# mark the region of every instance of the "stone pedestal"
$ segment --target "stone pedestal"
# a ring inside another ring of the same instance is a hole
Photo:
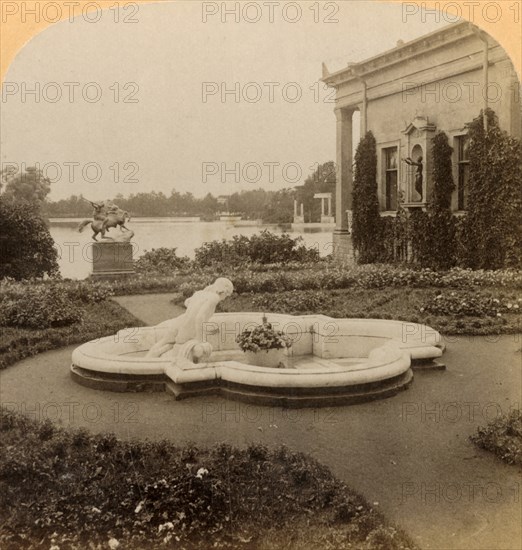
[[[352,242],[351,236],[348,232],[344,232],[334,231],[333,236],[333,255],[335,259],[344,263],[354,263],[353,247]]]
[[[98,242],[93,244],[92,253],[92,258],[93,266],[92,277],[100,279],[108,279],[131,275],[135,273],[133,263],[133,247],[131,242]]]
[[[324,224],[335,224],[335,217],[333,216],[328,216],[322,215],[321,218],[321,223]]]
[[[305,204],[301,203],[299,208],[300,214],[298,214],[298,204],[296,200],[294,200],[294,214],[293,223],[296,224],[304,224],[304,205]]]

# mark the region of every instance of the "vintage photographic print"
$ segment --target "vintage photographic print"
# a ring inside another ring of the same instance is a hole
[[[0,548],[7,550],[281,550],[522,550],[522,327],[522,99],[522,0],[405,1],[0,0]]]

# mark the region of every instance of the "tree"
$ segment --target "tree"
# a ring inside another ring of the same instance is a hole
[[[54,246],[54,242],[36,204],[26,203],[17,203],[0,196],[0,278],[9,277],[16,279],[23,279],[38,278],[45,275],[58,276],[57,252]]]
[[[412,214],[413,234],[412,244],[417,261],[424,267],[430,267],[436,269],[447,269],[454,266],[456,261],[456,228],[455,219],[451,211],[451,204],[452,194],[455,188],[452,171],[452,157],[453,149],[449,144],[447,135],[441,131],[432,138],[432,150],[433,168],[432,175],[433,181],[432,194],[428,203],[426,212],[416,212]]]
[[[28,167],[25,172],[20,172],[10,167],[3,170],[0,177],[5,184],[4,198],[12,201],[30,203],[34,203],[40,206],[45,200],[50,191],[50,180],[44,176],[41,170],[34,167]]]
[[[315,194],[321,192],[328,192],[332,193],[332,211],[335,212],[335,187],[336,183],[335,166],[334,161],[329,161],[322,164],[318,164],[314,172],[307,177],[299,190],[298,197],[298,201],[304,205],[305,222],[319,222],[321,218],[320,201],[314,198]]]
[[[352,242],[358,257],[358,263],[376,263],[382,256],[383,243],[381,238],[383,227],[381,220],[378,200],[376,140],[373,134],[370,130],[360,141],[355,156],[355,167],[352,198],[353,219],[352,230]]]
[[[487,130],[484,126],[483,111],[469,126],[469,156],[470,164],[468,206],[468,213],[463,224],[463,249],[465,253],[464,264],[475,269],[496,269],[504,267],[519,267],[522,262],[522,200],[520,189],[522,174],[521,142],[500,129],[496,114],[489,108],[485,113],[487,120]]]
[[[270,198],[263,212],[262,218],[265,223],[285,224],[292,223],[293,219],[293,204],[295,193],[292,189],[285,189],[270,193]]]

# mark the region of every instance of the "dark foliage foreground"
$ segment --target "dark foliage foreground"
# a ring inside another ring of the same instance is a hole
[[[493,453],[506,463],[522,466],[522,414],[520,410],[515,410],[510,413],[497,418],[486,426],[478,428],[477,433],[470,437],[477,446]]]
[[[2,195],[0,199],[0,278],[11,277],[18,280],[44,276],[45,275],[54,276],[58,274],[57,252],[54,246],[54,242],[47,226],[40,214],[37,205],[26,202],[17,203],[7,199]]]
[[[415,548],[405,534],[385,524],[382,516],[335,478],[328,469],[304,455],[291,452],[284,447],[274,450],[256,444],[241,450],[223,444],[209,449],[200,449],[193,446],[178,448],[168,442],[122,442],[112,434],[90,435],[85,431],[62,430],[49,423],[39,423],[20,415],[3,410],[0,426],[0,489],[3,503],[0,509],[0,547],[6,549],[133,548],[333,548],[388,549]]]

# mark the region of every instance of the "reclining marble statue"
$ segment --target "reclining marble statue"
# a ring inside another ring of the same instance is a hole
[[[151,348],[147,353],[147,357],[171,357],[176,359],[176,364],[187,360],[191,363],[197,363],[209,357],[212,351],[211,345],[204,341],[204,326],[214,314],[218,304],[233,293],[234,289],[231,280],[224,278],[218,278],[215,282],[204,289],[196,292],[189,298],[185,302],[186,311],[181,315],[175,318],[156,325],[164,334]]]

